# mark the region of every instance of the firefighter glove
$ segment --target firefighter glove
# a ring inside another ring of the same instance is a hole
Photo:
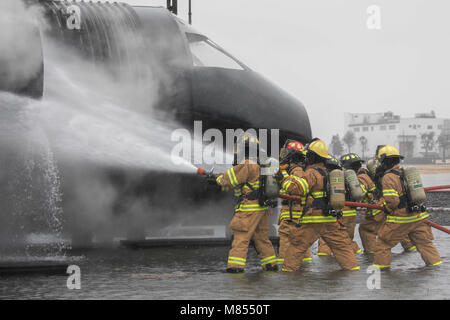
[[[215,174],[214,174],[211,173],[206,176],[207,183],[213,185],[217,185],[217,177],[219,177]]]

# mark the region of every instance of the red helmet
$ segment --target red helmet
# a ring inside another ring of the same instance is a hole
[[[304,157],[303,151],[305,146],[301,143],[297,141],[292,140],[288,140],[285,144],[285,146],[280,152],[280,164],[286,164],[292,162],[297,162],[301,161]]]
[[[286,146],[286,150],[290,150],[291,149],[298,152],[302,152],[304,148],[304,145],[301,143],[297,141],[290,141]]]

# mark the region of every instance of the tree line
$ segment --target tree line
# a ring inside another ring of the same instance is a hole
[[[361,148],[361,155],[364,159],[367,156],[366,153],[368,150],[368,145],[369,141],[365,136],[361,136],[358,140],[352,130],[348,130],[342,138],[342,140],[338,134],[333,135],[330,143],[330,147],[331,151],[334,156],[339,157],[345,153],[349,153],[352,152],[352,149],[358,142]],[[428,158],[429,152],[435,150],[437,145],[442,151],[442,156],[444,163],[446,158],[446,149],[450,148],[450,133],[446,134],[443,130],[436,138],[436,133],[433,131],[429,132],[420,134],[420,142],[421,146],[425,151],[424,157]]]

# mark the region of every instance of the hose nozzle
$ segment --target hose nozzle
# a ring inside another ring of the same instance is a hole
[[[208,173],[205,169],[201,168],[198,168],[197,170],[197,174],[200,175],[208,175]]]

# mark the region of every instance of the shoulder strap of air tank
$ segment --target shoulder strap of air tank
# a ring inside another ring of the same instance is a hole
[[[405,193],[404,181],[405,177],[404,170],[403,168],[400,168],[400,170],[391,170],[388,172],[386,173],[392,173],[396,175],[400,178],[402,186],[403,192]]]
[[[324,186],[326,189],[326,178],[327,174],[325,173],[323,169],[316,166],[310,166],[309,168],[313,169],[317,171],[323,176],[324,182]],[[300,216],[300,220],[303,218],[306,213],[312,206],[305,205],[303,208],[302,212]],[[298,223],[297,222],[296,227],[299,227],[300,225],[300,223]],[[311,189],[309,192],[311,193]]]
[[[261,171],[261,167],[258,163],[260,174],[259,178],[260,184],[260,186],[258,190],[254,190],[256,189],[247,181],[244,183],[243,182],[242,188],[247,187],[251,190],[251,193],[245,196],[244,197],[250,200],[254,200],[258,199],[259,195],[259,191],[260,191],[262,187]]]
[[[314,166],[311,166],[311,168],[315,169],[317,171],[323,176],[324,180],[324,186],[325,188],[328,181],[328,177],[329,175],[327,171],[322,168]]]
[[[313,166],[309,167],[319,172],[322,176],[326,177],[327,175],[327,174],[324,169],[321,168],[316,166]]]
[[[362,174],[364,174],[369,175],[369,171],[365,168],[363,168],[357,173],[357,177],[358,176]]]
[[[402,175],[401,175],[400,171],[396,170],[388,170],[390,171],[386,171],[380,175],[379,179],[381,185],[382,178],[383,179],[386,174],[391,173],[396,175],[400,177],[400,179],[402,179]]]
[[[403,195],[400,196],[400,203],[399,207],[406,207],[407,211],[411,212],[410,196],[406,181],[404,169],[400,168],[399,170],[392,170],[389,172],[396,174],[398,177],[399,175]]]
[[[328,198],[329,194],[328,185],[329,180],[329,176],[328,171],[327,171],[322,168],[314,166],[311,166],[311,168],[312,168],[320,173],[323,177],[323,186],[325,193],[326,191],[326,196],[324,197]]]
[[[301,165],[295,164],[290,168],[288,170],[289,174],[290,173],[296,168],[302,168],[303,169]]]
[[[247,195],[247,198],[251,198],[259,196],[258,195],[259,190],[255,190],[252,185],[248,182],[245,182],[243,186],[243,187],[246,186],[252,191],[251,193]],[[259,189],[261,189],[262,185],[261,187],[261,184]],[[251,200],[253,200],[252,198]]]

